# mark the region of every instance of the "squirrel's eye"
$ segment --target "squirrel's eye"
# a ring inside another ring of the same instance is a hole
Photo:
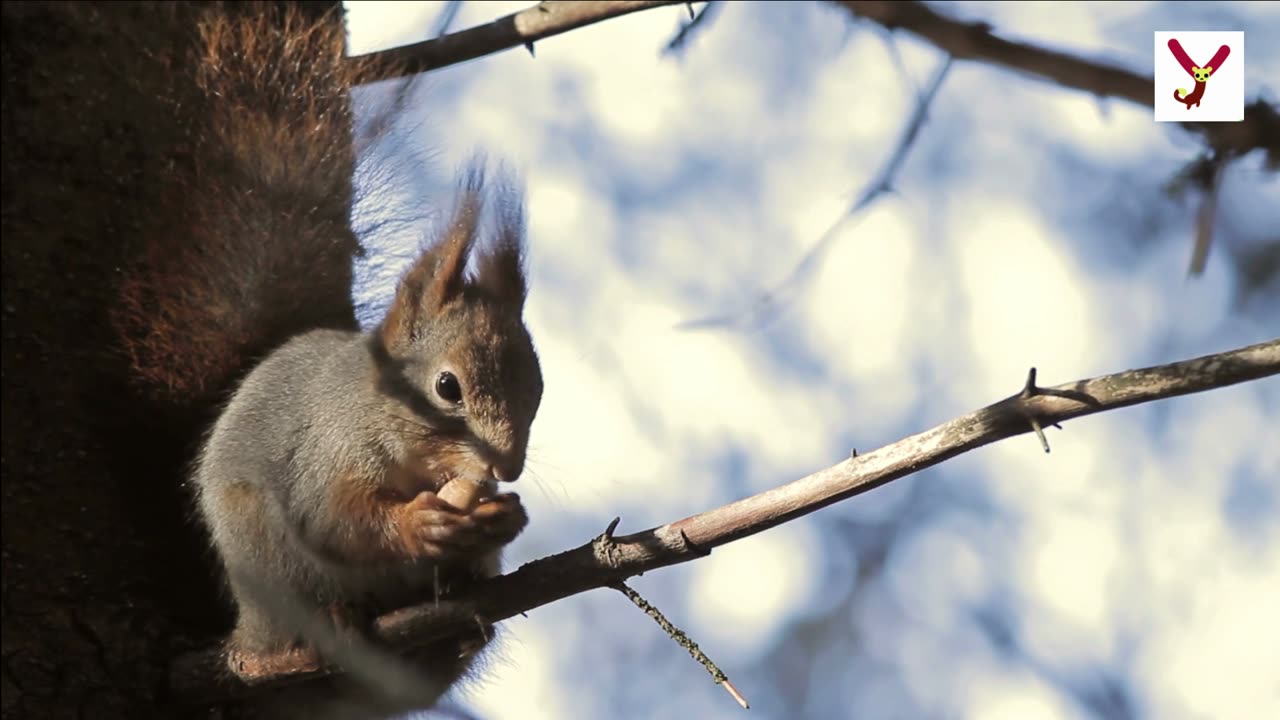
[[[442,372],[437,378],[435,385],[435,389],[438,396],[445,401],[455,404],[461,403],[463,398],[460,384],[455,376],[449,372]]]

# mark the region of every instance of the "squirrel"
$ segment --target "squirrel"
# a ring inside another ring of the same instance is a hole
[[[518,495],[493,489],[520,477],[543,388],[538,358],[525,323],[524,216],[520,193],[509,181],[487,182],[482,161],[474,160],[461,176],[452,218],[401,278],[389,309],[375,329],[361,333],[350,310],[350,260],[359,247],[349,226],[354,159],[349,92],[377,59],[347,58],[341,16],[316,19],[286,4],[214,4],[193,9],[197,35],[194,55],[183,60],[194,82],[175,91],[174,108],[189,126],[172,170],[173,224],[123,281],[116,322],[140,383],[174,401],[230,395],[196,455],[192,477],[196,510],[223,568],[238,617],[226,645],[227,667],[244,678],[266,675],[300,657],[333,661],[343,633],[360,638],[373,617],[499,571],[500,552],[529,521]],[[417,653],[426,677],[436,683],[430,702],[463,675],[489,637],[439,643]],[[489,243],[479,242],[486,203],[497,208]],[[441,490],[468,482],[474,486],[461,501]]]
[[[1213,67],[1192,67],[1191,72],[1196,82],[1193,90],[1188,94],[1185,88],[1178,88],[1173,95],[1174,100],[1184,104],[1188,110],[1193,106],[1199,106],[1207,86],[1207,81],[1213,71]]]

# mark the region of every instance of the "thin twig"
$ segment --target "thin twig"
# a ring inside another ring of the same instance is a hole
[[[492,624],[552,602],[593,589],[612,586],[638,574],[705,556],[711,549],[763,531],[997,441],[1029,432],[1028,416],[1047,426],[1087,415],[1218,388],[1280,374],[1280,339],[1208,356],[1041,388],[1031,397],[1024,397],[1025,382],[1013,396],[876,450],[853,457],[802,479],[678,521],[626,536],[614,536],[612,530],[585,545],[528,563],[512,573],[487,580],[445,596],[437,606],[431,602],[387,614],[377,621],[377,635],[395,647],[417,647],[436,639],[473,631],[477,615]],[[169,679],[176,695],[190,699],[228,699],[331,674],[332,668],[300,668],[249,681],[228,676],[221,653],[212,650],[179,658]]]
[[[827,228],[784,279],[773,288],[757,296],[745,310],[678,323],[677,330],[695,330],[741,326],[758,326],[773,316],[789,296],[803,283],[838,236],[837,232],[850,220],[869,207],[883,195],[892,192],[894,180],[927,120],[929,108],[940,90],[951,66],[951,58],[946,58],[939,67],[927,88],[922,92],[898,142],[882,167],[840,218]]]
[[[1040,443],[1042,448],[1046,454],[1050,453],[1050,446],[1046,436],[1040,423],[1037,418],[1033,417],[1029,418],[1030,425]]]
[[[700,648],[687,634],[676,626],[657,608],[646,600],[637,592],[624,583],[619,582],[611,586],[627,597],[634,605],[653,619],[672,640],[689,652],[693,659],[705,668],[717,684],[722,685],[743,709],[749,709],[749,704],[724,673]]]
[[[696,15],[691,15],[689,22],[682,24],[680,29],[677,33],[668,43],[664,50],[664,54],[679,54],[684,50],[691,38],[699,32],[706,29],[723,4],[723,0],[708,0]],[[690,10],[692,14],[692,4]]]
[[[447,0],[445,7],[441,13],[432,37],[437,37],[442,36],[449,32],[455,19],[461,8],[464,0]]]
[[[1200,206],[1197,212],[1192,254],[1188,269],[1188,276],[1200,276],[1204,271],[1213,242],[1214,229],[1221,186],[1226,169],[1230,161],[1229,153],[1220,152],[1215,154],[1210,161],[1212,169],[1209,173],[1203,188],[1203,193]]]
[[[1040,390],[1037,385],[1036,381],[1037,371],[1035,367],[1030,367],[1024,386],[1019,396],[1023,400],[1029,399],[1039,394]],[[1031,416],[1029,419],[1029,424],[1036,435],[1046,455],[1050,452],[1050,447],[1042,427],[1038,418]]]

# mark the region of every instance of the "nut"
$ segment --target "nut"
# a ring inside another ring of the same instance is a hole
[[[471,512],[482,500],[492,496],[495,488],[492,482],[462,478],[451,480],[438,491],[437,496],[446,503],[465,512]]]

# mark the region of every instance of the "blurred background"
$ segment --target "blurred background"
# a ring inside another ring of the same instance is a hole
[[[409,101],[392,134],[363,150],[356,224],[367,249],[354,291],[365,323],[375,322],[404,266],[448,206],[453,171],[479,148],[518,171],[527,182],[531,292],[527,312],[547,383],[521,491],[533,521],[509,551],[508,567],[582,543],[621,515],[620,532],[642,530],[781,484],[1017,392],[1032,365],[1045,385],[1227,349],[1280,336],[1280,181],[1255,152],[1225,170],[1210,256],[1202,274],[1190,277],[1197,195],[1169,193],[1171,181],[1205,152],[1204,140],[1177,125],[1154,123],[1151,108],[1033,80],[981,62],[953,62],[934,46],[817,2],[713,3],[704,22],[673,44],[689,15],[681,4],[633,14],[537,43],[535,58],[521,48],[359,93],[366,122],[398,97]],[[1272,379],[1076,420],[1049,433],[1050,455],[1029,435],[1002,442],[632,583],[710,654],[753,704],[748,714],[621,594],[600,589],[503,622],[501,646],[482,680],[454,694],[445,716],[488,718],[1163,718],[1280,718],[1280,441],[1280,381]],[[989,22],[1001,35],[1151,74],[1154,30],[1245,30],[1245,98],[1275,100],[1280,51],[1261,29],[1280,27],[1280,3],[1031,3],[953,2],[933,7],[958,19]],[[352,53],[404,45],[522,10],[526,2],[347,2]],[[388,167],[408,178],[387,192]],[[914,116],[939,77],[922,123]]]

